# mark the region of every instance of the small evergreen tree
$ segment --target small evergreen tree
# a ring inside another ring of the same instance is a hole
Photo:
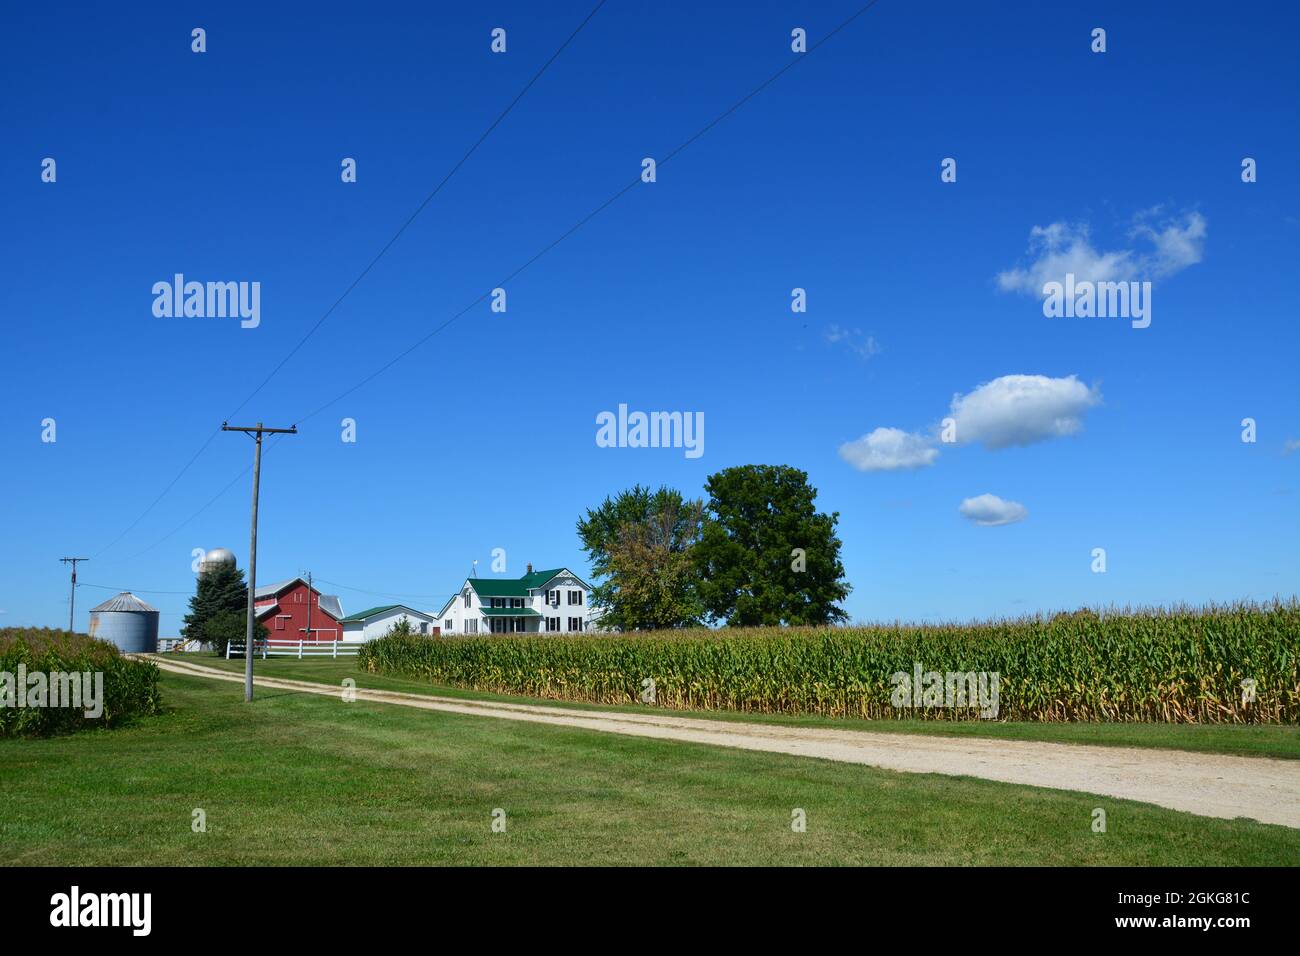
[[[198,575],[195,595],[190,600],[190,612],[184,617],[181,634],[185,639],[204,641],[212,640],[207,636],[206,627],[209,620],[221,612],[238,612],[241,616],[241,621],[246,621],[248,591],[242,571],[232,564],[220,564]],[[222,644],[221,653],[226,648]]]

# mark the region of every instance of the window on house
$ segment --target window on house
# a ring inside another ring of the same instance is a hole
[[[464,633],[475,634],[478,632],[478,619],[468,618],[464,622]]]
[[[490,598],[490,606],[495,609],[496,608],[505,608],[504,599],[500,598]]]
[[[444,630],[451,633],[454,629],[454,622],[453,618],[445,618],[444,625]]]
[[[429,626],[427,622],[420,622],[420,633],[423,635],[427,635]]]
[[[465,608],[469,608],[471,605],[470,592],[466,590],[463,595],[464,605]]]
[[[524,608],[524,602],[523,598],[511,598],[511,608]]]
[[[558,632],[560,629],[560,617],[546,617],[546,630],[549,632]]]
[[[275,620],[275,630],[284,630],[285,624],[285,617],[277,617]]]

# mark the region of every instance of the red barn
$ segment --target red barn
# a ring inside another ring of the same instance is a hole
[[[322,595],[300,577],[257,587],[254,596],[254,607],[257,620],[266,627],[272,640],[337,641],[343,639],[343,628],[340,620],[344,617],[339,598],[333,595]],[[310,633],[308,633],[308,611],[310,607]]]

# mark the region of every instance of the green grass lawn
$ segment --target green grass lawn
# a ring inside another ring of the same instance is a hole
[[[0,739],[0,862],[12,864],[773,864],[1276,865],[1300,860],[1300,829],[1198,817],[1133,802],[963,778],[895,773],[849,764],[434,712],[267,689],[247,706],[237,684],[163,674],[164,714],[115,731],[90,731],[56,739]],[[1092,810],[1100,805],[1108,813],[1108,833],[1091,832]],[[807,833],[791,832],[792,809],[807,811]],[[491,832],[492,809],[506,810],[506,833]],[[207,833],[191,832],[192,810],[206,811]]]
[[[1300,759],[1300,727],[1277,725],[1210,724],[1190,725],[1127,723],[1089,723],[1067,724],[983,721],[929,721],[911,720],[869,721],[816,716],[796,717],[728,712],[672,710],[673,714],[712,719],[889,732],[965,736],[1086,744],[1176,749],[1203,752]],[[339,685],[346,676],[355,679],[358,687],[465,698],[613,711],[646,712],[647,706],[631,705],[621,707],[501,695],[433,685],[420,681],[359,672],[354,659],[350,658],[273,658],[255,660],[255,674]],[[233,660],[197,655],[175,655],[182,660],[243,673],[243,659]]]

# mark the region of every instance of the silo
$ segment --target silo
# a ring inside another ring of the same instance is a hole
[[[122,652],[139,653],[154,653],[157,649],[160,611],[141,601],[129,592],[123,592],[90,610],[89,633],[91,637],[114,643]]]
[[[206,552],[200,566],[199,573],[204,574],[223,565],[235,566],[236,560],[232,552],[224,548],[217,548]]]

